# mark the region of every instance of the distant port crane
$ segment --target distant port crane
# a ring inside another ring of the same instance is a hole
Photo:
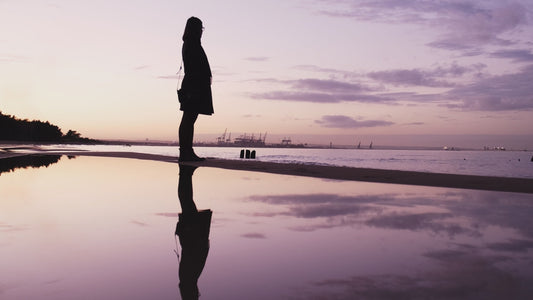
[[[267,132],[264,133],[264,135],[260,133],[259,138],[255,138],[254,134],[249,135],[246,133],[236,138],[232,141],[230,132],[227,139],[226,137],[227,133],[227,127],[224,132],[221,136],[217,137],[217,145],[222,146],[265,146],[266,136],[267,136]]]

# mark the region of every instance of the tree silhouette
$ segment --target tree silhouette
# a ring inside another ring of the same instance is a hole
[[[10,115],[5,115],[0,110],[0,140],[13,141],[23,141],[46,142],[62,142],[66,141],[71,142],[96,142],[96,141],[81,137],[81,134],[73,130],[69,130],[65,136],[59,127],[48,122],[49,121],[44,122],[37,120],[30,121],[27,119],[22,120]]]
[[[70,130],[69,130],[65,136],[67,138],[71,138],[76,139],[81,137],[81,134],[76,131]]]

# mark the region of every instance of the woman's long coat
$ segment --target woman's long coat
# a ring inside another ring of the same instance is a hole
[[[184,72],[185,74],[181,85],[181,89],[185,96],[185,101],[180,100],[180,110],[185,111],[189,111],[209,115],[213,114],[214,112],[212,101],[211,82],[212,75],[208,60],[200,41],[184,41],[182,49],[182,55],[184,66]]]

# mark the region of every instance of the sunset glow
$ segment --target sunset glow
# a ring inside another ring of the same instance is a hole
[[[177,128],[180,115],[176,93],[181,55],[181,37],[187,17],[196,16],[203,20],[205,28],[202,43],[213,70],[213,93],[215,113],[212,117],[201,116],[196,125],[197,138],[212,141],[226,129],[235,133],[267,133],[272,137],[288,135],[303,142],[354,143],[358,136],[377,136],[480,135],[517,136],[516,147],[533,148],[533,51],[533,4],[528,1],[402,1],[388,0],[366,1],[349,0],[285,1],[132,1],[0,0],[0,111],[22,118],[48,120],[65,130],[74,129],[86,136],[99,139],[177,140]]]

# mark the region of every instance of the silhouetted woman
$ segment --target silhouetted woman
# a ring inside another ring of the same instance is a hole
[[[200,161],[204,159],[197,156],[193,150],[193,146],[194,124],[200,114],[210,115],[214,113],[212,102],[211,83],[212,75],[207,57],[201,45],[201,37],[204,29],[201,20],[195,17],[190,17],[187,21],[183,36],[182,56],[185,74],[181,85],[180,96],[180,109],[183,113],[179,129],[179,136],[180,150],[179,161]]]

